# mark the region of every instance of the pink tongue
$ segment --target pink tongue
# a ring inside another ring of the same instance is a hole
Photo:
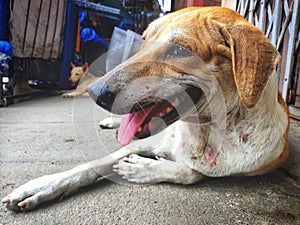
[[[155,105],[145,110],[134,113],[127,114],[122,116],[120,127],[118,134],[118,142],[124,146],[130,143],[133,138],[138,130],[138,129],[142,124],[145,119],[153,109],[155,106]]]

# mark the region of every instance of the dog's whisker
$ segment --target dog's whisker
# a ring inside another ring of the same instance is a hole
[[[145,112],[145,111],[142,105],[138,102],[139,103],[137,103],[139,107],[140,107],[143,112]]]

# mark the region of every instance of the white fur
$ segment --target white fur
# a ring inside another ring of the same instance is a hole
[[[106,118],[100,121],[98,125],[102,128],[105,129],[112,129],[117,128],[119,127],[121,122],[121,118],[113,117],[110,117]]]
[[[190,146],[190,150],[187,154],[187,143],[194,143],[196,142],[185,141],[184,155],[186,156],[186,160],[190,167],[207,176],[225,176],[237,174],[245,174],[253,172],[270,162],[276,159],[282,153],[284,142],[283,136],[288,124],[288,119],[283,107],[278,103],[277,88],[278,85],[275,73],[273,73],[257,105],[251,109],[247,109],[242,105],[240,105],[240,112],[244,112],[244,120],[242,120],[233,128],[226,131],[222,146],[218,151],[217,161],[215,165],[208,164],[204,157],[202,157],[201,162],[190,160],[190,155],[196,153],[192,146]],[[245,133],[249,134],[249,140],[245,144],[241,139],[241,135]],[[186,137],[193,136],[193,133],[182,133],[182,136]],[[188,129],[185,130],[181,128],[184,132],[188,132]],[[184,126],[191,126],[187,124]]]

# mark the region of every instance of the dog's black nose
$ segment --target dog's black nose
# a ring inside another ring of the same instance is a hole
[[[109,111],[111,111],[116,95],[112,92],[109,89],[108,85],[99,86],[99,84],[95,83],[89,89],[89,94],[96,103],[96,104],[105,109]]]
[[[112,92],[108,90],[107,86],[104,86],[101,90],[99,95],[96,101],[97,104],[103,108],[109,111],[111,111],[116,95]]]

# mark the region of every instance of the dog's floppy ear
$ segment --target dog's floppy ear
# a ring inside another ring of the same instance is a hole
[[[280,58],[278,51],[258,28],[246,22],[243,21],[236,24],[231,27],[227,27],[223,25],[219,24],[220,31],[230,48],[234,77],[235,81],[241,100],[246,107],[250,108],[256,105],[269,78],[276,66]]]

